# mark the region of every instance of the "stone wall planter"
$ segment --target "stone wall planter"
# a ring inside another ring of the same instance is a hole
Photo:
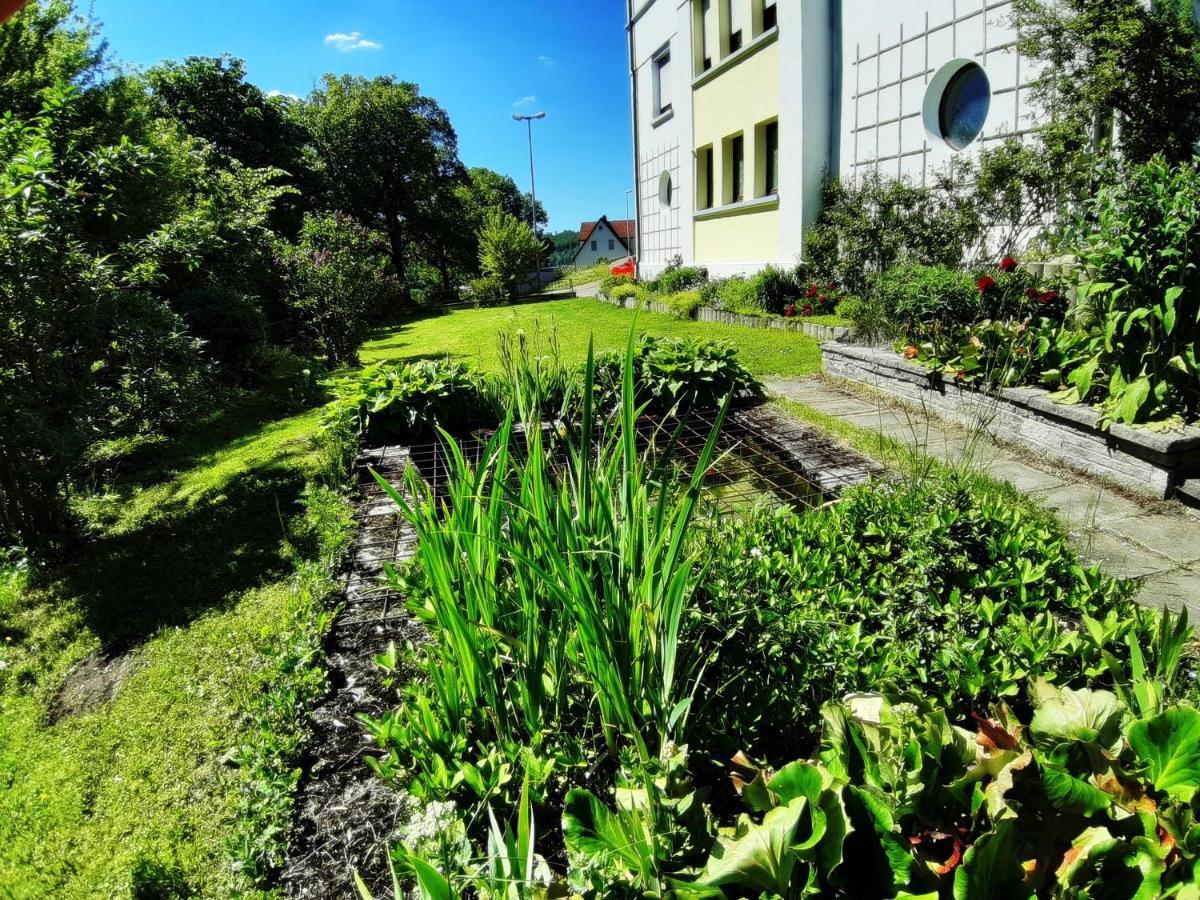
[[[800,318],[786,318],[778,316],[755,316],[736,314],[705,306],[697,307],[695,317],[697,321],[718,323],[756,328],[767,328],[802,333],[824,341],[838,340],[848,333],[849,328],[844,326],[829,326],[807,322]],[[671,315],[673,311],[670,307],[657,301],[648,301],[642,304],[642,308],[654,312]],[[632,299],[614,300],[601,295],[596,298],[606,303],[624,308],[632,308],[636,305]]]
[[[1107,478],[1134,490],[1160,498],[1172,497],[1184,480],[1200,474],[1200,428],[1190,427],[1166,433],[1114,424],[1105,432],[1098,427],[1100,412],[1088,406],[1055,403],[1044,389],[1012,388],[986,394],[968,386],[933,381],[930,370],[908,361],[891,351],[829,343],[822,346],[826,373],[866,384],[902,401],[918,404],[945,419],[971,427],[983,427],[995,439],[1017,445],[1080,471]]]

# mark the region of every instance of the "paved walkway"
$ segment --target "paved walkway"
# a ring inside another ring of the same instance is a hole
[[[1114,576],[1137,578],[1144,583],[1138,599],[1149,605],[1187,605],[1194,619],[1200,619],[1200,514],[1174,501],[1157,501],[1124,494],[1107,485],[996,442],[984,435],[968,435],[966,431],[911,409],[895,406],[867,389],[847,391],[821,377],[808,379],[768,379],[765,386],[772,393],[807,405],[854,425],[875,430],[939,458],[955,462],[966,462],[1036,498],[1060,516],[1082,557],[1101,564]]]

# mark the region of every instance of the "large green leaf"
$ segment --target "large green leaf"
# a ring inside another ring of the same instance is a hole
[[[1133,750],[1147,764],[1147,772],[1155,788],[1175,799],[1190,801],[1200,785],[1200,712],[1190,707],[1175,707],[1155,716],[1137,721],[1129,730],[1128,741]]]
[[[1038,745],[1051,746],[1066,741],[1077,741],[1096,744],[1104,749],[1113,749],[1120,743],[1122,727],[1126,709],[1115,695],[1106,691],[1094,691],[1087,689],[1074,690],[1057,687],[1039,679],[1034,688],[1034,701],[1037,707],[1030,725],[1030,733]]]
[[[1059,811],[1084,815],[1091,815],[1109,808],[1113,801],[1113,797],[1089,782],[1073,775],[1064,769],[1043,763],[1041,769],[1042,779],[1047,798]]]
[[[1032,891],[1024,882],[1025,874],[1020,855],[1022,841],[1015,820],[1006,820],[999,823],[994,830],[982,836],[965,853],[962,864],[956,872],[953,889],[955,900],[1012,900],[1032,896]]]
[[[845,788],[843,796],[851,831],[843,844],[847,863],[841,867],[840,872],[850,891],[864,895],[882,890],[911,887],[915,859],[911,848],[898,831],[893,814],[885,799],[873,791],[851,785]]]
[[[632,870],[637,871],[643,855],[650,852],[642,835],[627,827],[620,814],[610,809],[591,792],[581,789],[572,789],[567,796],[562,819],[563,838],[569,851],[593,858],[599,858],[611,863],[619,861]]]
[[[798,825],[807,805],[807,800],[799,798],[766,813],[760,825],[743,815],[733,838],[719,840],[706,866],[700,883],[711,886],[735,885],[760,891],[786,894],[798,859],[791,845]]]
[[[1092,827],[1085,830],[1078,835],[1065,855],[1057,873],[1058,882],[1064,889],[1087,882],[1090,872],[1106,858],[1114,855],[1121,856],[1128,852],[1128,845],[1112,836],[1108,829],[1103,827]]]

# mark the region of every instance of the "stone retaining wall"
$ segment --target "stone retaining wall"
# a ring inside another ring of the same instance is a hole
[[[1100,413],[1090,406],[1055,403],[1044,389],[1011,387],[989,395],[972,388],[935,380],[930,370],[903,359],[891,351],[826,343],[822,348],[826,373],[869,385],[902,401],[915,403],[945,419],[970,427],[983,427],[996,440],[1011,443],[1084,472],[1108,478],[1131,489],[1163,498],[1172,496],[1186,478],[1200,474],[1200,428],[1191,427],[1166,433],[1114,424],[1106,432],[1099,428]]]
[[[839,340],[850,330],[844,326],[830,326],[811,323],[800,319],[777,316],[754,316],[731,313],[711,307],[701,306],[696,309],[695,320],[701,321],[756,328],[767,328],[802,333],[823,341]],[[641,308],[658,313],[673,315],[674,311],[666,304],[656,301],[647,301],[641,304]],[[624,308],[632,308],[636,305],[632,298],[621,300],[614,300],[600,294],[596,299],[606,303]]]

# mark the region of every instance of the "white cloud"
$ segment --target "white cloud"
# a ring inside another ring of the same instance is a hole
[[[555,63],[554,59],[546,55],[540,55],[538,58],[538,62],[543,66],[547,68],[553,67]]]
[[[293,101],[298,101],[301,99],[297,94],[272,89],[265,94],[267,98],[283,97]]]
[[[513,102],[513,106],[519,108],[529,106],[537,102],[537,97],[533,95],[526,95]]]
[[[348,33],[335,33],[327,35],[323,40],[327,45],[331,45],[341,52],[352,52],[365,49],[369,50],[382,48],[382,44],[363,37],[361,32],[355,31]]]

